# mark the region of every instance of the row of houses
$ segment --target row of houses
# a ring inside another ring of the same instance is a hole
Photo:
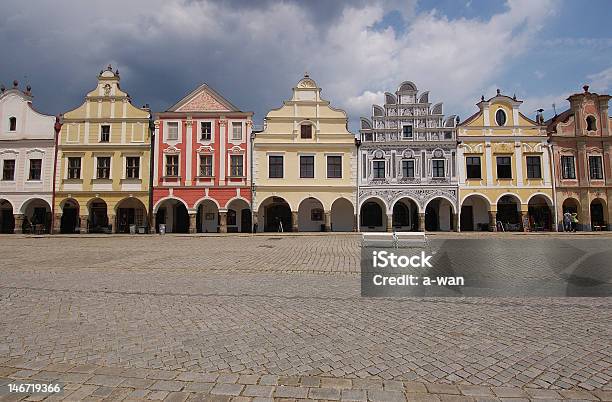
[[[347,114],[321,98],[321,89],[308,74],[298,81],[290,98],[266,115],[262,130],[253,130],[253,113],[243,111],[205,83],[163,112],[153,114],[148,106],[134,107],[127,92],[121,90],[119,72],[109,67],[99,73],[96,88],[86,94],[84,104],[57,117],[43,115],[33,108],[31,88],[20,89],[16,81],[11,89],[0,87],[0,168],[0,232],[5,233],[127,233],[131,230],[193,233],[269,231],[524,231],[559,231],[567,211],[578,219],[577,230],[608,230],[612,201],[612,132],[608,110],[610,96],[591,93],[588,87],[569,97],[569,109],[545,122],[541,111],[532,119],[520,111],[522,101],[498,92],[491,98],[482,97],[474,114],[462,121],[455,115],[445,116],[442,103],[431,102],[429,91],[419,91],[413,82],[403,81],[394,93],[386,92],[383,105],[373,105],[371,118],[361,118],[358,137],[349,131]]]

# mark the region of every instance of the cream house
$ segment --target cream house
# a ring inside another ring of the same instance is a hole
[[[254,223],[260,231],[353,231],[356,227],[356,151],[355,136],[347,130],[347,113],[330,106],[329,102],[321,99],[321,90],[313,79],[306,74],[293,89],[293,96],[280,107],[269,112],[264,121],[264,130],[256,134],[253,143],[253,166],[254,190],[253,199]]]

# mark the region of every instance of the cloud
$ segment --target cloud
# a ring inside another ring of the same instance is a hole
[[[612,66],[597,73],[593,74],[587,76],[591,86],[590,90],[596,92],[603,92],[612,90]]]
[[[66,0],[28,2],[9,0],[0,4],[0,51],[13,57],[0,66],[0,76],[6,81],[26,75],[43,110],[54,114],[77,106],[86,92],[94,86],[96,73],[110,62],[119,67],[123,87],[133,95],[136,104],[150,103],[155,110],[164,110],[200,83],[206,81],[243,109],[256,111],[256,121],[261,121],[269,109],[277,107],[290,96],[290,89],[307,70],[323,89],[323,97],[349,113],[354,130],[360,115],[370,116],[371,103],[381,102],[383,91],[393,91],[403,80],[413,80],[420,89],[431,91],[430,100],[445,103],[445,113],[471,114],[483,90],[509,70],[531,47],[552,7],[551,1],[508,0],[505,10],[487,19],[450,19],[439,11],[416,13],[415,0],[334,2],[322,1],[267,1],[255,2],[242,0],[206,1],[150,0],[90,2],[74,2]],[[390,12],[400,13],[404,24],[400,27],[384,23]]]

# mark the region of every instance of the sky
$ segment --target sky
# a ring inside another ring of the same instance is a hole
[[[543,108],[547,117],[568,107],[567,97],[589,83],[592,92],[612,93],[612,31],[608,22],[612,13],[612,2],[608,0],[385,0],[328,1],[272,0],[109,0],[101,1],[59,0],[2,0],[0,6],[0,83],[11,88],[13,80],[32,85],[35,109],[53,116],[81,105],[86,93],[95,87],[98,72],[110,63],[120,71],[122,89],[130,94],[135,105],[151,104],[153,111],[164,111],[204,81],[241,109],[254,112],[254,125],[260,126],[266,113],[291,97],[291,89],[306,71],[322,89],[322,97],[348,113],[351,131],[358,132],[359,116],[371,117],[371,104],[382,104],[385,91],[394,93],[402,81],[411,80],[422,91],[430,91],[430,103],[443,102],[445,115],[457,114],[463,120],[476,111],[481,95],[491,98],[497,88],[524,101],[520,111],[533,118],[538,108]]]

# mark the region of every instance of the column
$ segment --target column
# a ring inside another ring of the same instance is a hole
[[[418,216],[419,219],[418,228],[419,231],[425,232],[425,213],[419,213]]]
[[[227,233],[227,211],[220,211],[219,214],[219,220],[220,218],[219,227],[219,232],[222,233]]]
[[[489,230],[494,232],[497,231],[497,226],[496,221],[497,223],[496,216],[496,211],[488,211],[489,217]]]
[[[292,226],[291,231],[293,232],[297,232],[299,231],[298,224],[298,213],[297,211],[293,211],[291,212],[292,220]],[[285,230],[287,230],[286,228]]]
[[[521,206],[521,210],[519,212],[519,221],[521,226],[521,230],[524,232],[530,231],[532,229],[529,225],[529,216],[527,206]]]
[[[586,231],[591,231],[590,201],[589,192],[587,189],[582,189],[580,195],[580,203],[581,211],[579,211],[578,217],[579,221],[577,226],[577,230]]]
[[[256,233],[259,229],[258,215],[257,211],[252,211],[252,227],[250,230],[251,232]]]
[[[197,233],[197,212],[195,212],[189,211],[189,233],[192,234]]]
[[[115,215],[111,215],[107,214],[108,223],[111,227],[111,233],[118,233],[118,227]],[[127,229],[129,234],[129,226]]]
[[[155,234],[157,229],[156,226],[155,222],[156,218],[154,213],[152,216],[147,216],[148,224],[148,233],[151,234]]]
[[[14,232],[15,234],[19,234],[23,233],[22,227],[25,219],[25,215],[21,214],[14,214]]]
[[[54,216],[54,219],[52,231],[53,234],[59,234],[61,231],[61,217],[62,215],[58,213],[57,212]]]
[[[324,221],[325,229],[324,227],[325,232],[331,232],[331,211],[325,211],[324,214]]]
[[[80,230],[79,230],[81,234],[87,234],[88,232],[88,215],[80,215],[80,220],[79,224],[80,226]]]
[[[393,227],[392,214],[387,214],[386,217],[386,231],[389,232],[393,232]]]
[[[459,216],[457,213],[453,213],[452,216],[452,225],[453,231],[458,232],[459,232],[459,225],[458,227],[459,221]]]
[[[353,232],[357,232],[359,231],[358,220],[358,215],[356,214],[354,214],[353,225]]]

